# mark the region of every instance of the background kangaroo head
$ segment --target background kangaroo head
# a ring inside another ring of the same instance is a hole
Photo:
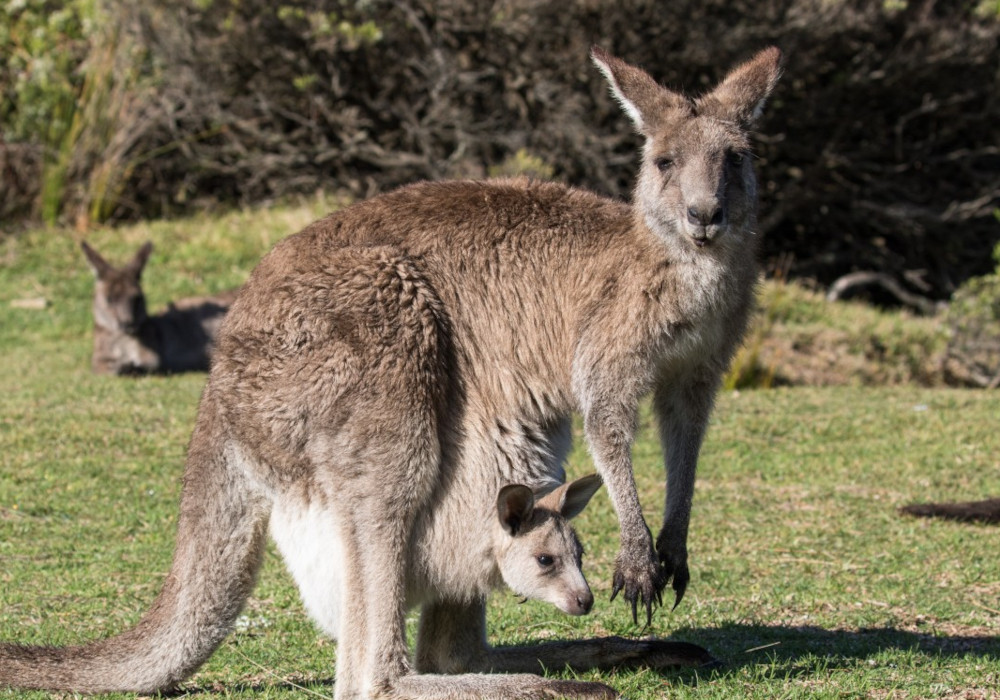
[[[130,335],[137,335],[141,326],[148,318],[144,294],[140,284],[142,272],[152,250],[152,242],[145,243],[125,266],[118,268],[110,264],[96,251],[85,242],[81,242],[81,247],[96,278],[94,305],[95,324],[101,328]]]
[[[610,55],[596,46],[592,51],[593,60],[609,82],[613,93],[645,141],[635,195],[638,212],[652,231],[664,240],[690,247],[714,247],[723,250],[739,245],[739,238],[753,231],[757,193],[747,132],[753,125],[780,76],[780,51],[772,46],[733,70],[714,90],[696,100],[662,87],[644,71]]]
[[[581,569],[583,548],[568,521],[581,512],[601,485],[600,476],[592,474],[561,486],[536,501],[532,489],[523,485],[509,485],[502,488],[497,499],[498,516],[505,535],[499,549],[498,561],[501,574],[507,586],[519,595],[551,603],[567,614],[582,615],[589,612],[593,603],[593,596]]]

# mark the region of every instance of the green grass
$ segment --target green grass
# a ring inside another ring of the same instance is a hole
[[[717,671],[593,673],[633,698],[1000,698],[1000,529],[902,518],[895,507],[915,499],[971,499],[1000,493],[1000,393],[905,387],[790,388],[722,394],[702,456],[690,544],[693,581],[678,610],[659,610],[648,633],[704,644],[725,662]],[[4,240],[0,256],[0,639],[61,645],[107,635],[134,623],[154,597],[170,561],[183,457],[204,375],[129,380],[94,376],[88,371],[91,276],[69,232],[44,230]],[[199,697],[305,697],[333,695],[335,645],[315,633],[278,558],[271,552],[239,628],[185,688]],[[146,238],[158,245],[145,281],[153,308],[175,295],[201,293],[238,284],[270,243],[311,219],[329,203],[315,202],[302,206],[96,232],[89,239],[111,259],[123,260]],[[609,634],[639,635],[622,602],[607,603],[618,528],[608,499],[602,492],[577,522],[587,550],[586,570],[599,602],[586,618],[566,618],[550,607],[499,593],[490,604],[490,640],[498,644]],[[662,469],[651,418],[646,413],[635,450],[636,478],[654,531],[662,505]],[[585,449],[575,449],[568,468],[574,477],[593,470]],[[44,311],[12,308],[9,300],[42,296],[50,302]],[[0,691],[2,698],[44,698],[47,694]]]

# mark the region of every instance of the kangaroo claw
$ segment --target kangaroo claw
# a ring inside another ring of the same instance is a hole
[[[623,593],[623,598],[630,605],[634,624],[638,624],[639,606],[645,607],[647,627],[651,624],[654,607],[662,604],[662,591],[666,583],[661,568],[653,556],[651,561],[644,562],[639,565],[628,561],[627,557],[620,555],[613,580],[611,600],[615,599],[619,593]]]
[[[672,587],[675,593],[675,602],[672,609],[676,609],[683,598],[690,579],[690,574],[687,564],[687,554],[686,547],[682,544],[678,545],[671,543],[664,529],[657,539],[657,553],[662,563],[662,571],[664,586],[668,580],[672,582]]]

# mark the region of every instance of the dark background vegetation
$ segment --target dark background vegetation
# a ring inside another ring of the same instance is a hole
[[[910,291],[931,298],[947,298],[964,279],[995,269],[992,252],[1000,236],[996,212],[1000,204],[1000,4],[993,0],[674,0],[495,0],[322,0],[311,2],[247,0],[51,0],[9,3],[1,12],[0,109],[0,227],[35,216],[85,227],[95,222],[181,214],[208,206],[255,204],[317,190],[346,190],[360,197],[415,180],[529,170],[619,197],[628,197],[635,169],[637,140],[587,56],[594,42],[646,68],[666,85],[695,92],[709,88],[729,67],[770,43],[784,49],[787,72],[762,121],[757,146],[767,260],[785,273],[827,284],[855,269],[886,272]]]

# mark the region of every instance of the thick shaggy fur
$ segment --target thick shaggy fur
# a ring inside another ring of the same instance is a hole
[[[661,87],[643,71],[596,49],[593,57],[645,141],[634,203],[630,206],[562,185],[518,180],[417,184],[339,211],[283,241],[259,264],[226,317],[188,453],[174,563],[162,592],[138,627],[110,640],[74,649],[0,648],[0,683],[86,691],[127,689],[149,692],[171,686],[199,667],[231,627],[252,585],[272,510],[290,526],[301,515],[311,533],[328,528],[344,568],[332,585],[340,599],[336,698],[608,698],[614,693],[603,684],[549,680],[526,672],[568,663],[580,669],[635,661],[653,666],[705,661],[700,649],[663,642],[582,639],[508,654],[485,645],[483,594],[490,583],[493,537],[476,525],[491,514],[498,489],[515,482],[540,491],[560,483],[573,410],[582,413],[588,445],[619,518],[621,543],[612,586],[634,609],[644,606],[648,616],[669,581],[679,602],[689,581],[687,539],[697,458],[721,376],[743,336],[757,281],[756,190],[747,132],[779,76],[779,52],[770,48],[736,69],[710,93],[694,100]],[[652,392],[668,469],[663,527],[655,543],[642,515],[630,457],[640,398]],[[413,599],[423,603],[415,664],[407,656],[404,611]]]

